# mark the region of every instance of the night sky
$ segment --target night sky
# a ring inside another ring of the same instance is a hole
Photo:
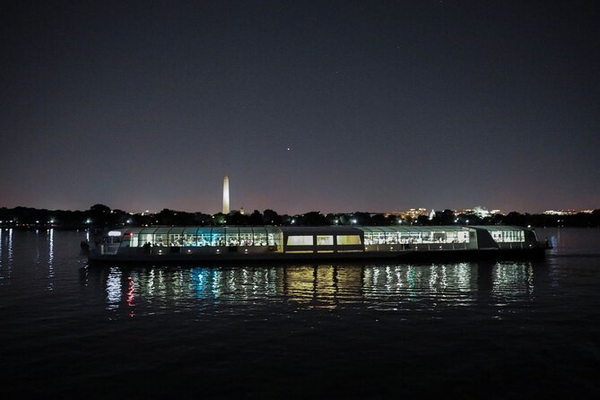
[[[539,212],[549,209],[600,208],[600,1],[193,1],[9,1],[0,6],[0,206],[84,210],[97,203],[128,211],[169,209],[213,213],[220,211],[223,175],[230,175],[231,209],[273,209],[280,213],[327,212],[385,212],[412,208],[457,209],[478,206],[504,211]]]

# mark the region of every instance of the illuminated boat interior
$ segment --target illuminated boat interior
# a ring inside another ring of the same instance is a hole
[[[197,226],[187,227],[146,227],[117,229],[109,231],[97,248],[101,254],[186,254],[190,255],[236,253],[248,254],[263,253],[303,254],[332,253],[371,253],[376,252],[499,249],[523,249],[539,247],[539,243],[533,230],[512,226],[387,226],[373,227],[351,226],[298,227],[256,226],[221,226],[217,227]]]

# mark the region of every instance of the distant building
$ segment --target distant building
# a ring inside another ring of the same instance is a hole
[[[484,218],[489,217],[496,214],[501,214],[501,210],[495,209],[497,210],[488,211],[487,207],[480,206],[476,206],[476,207],[459,210],[456,211],[456,214],[464,214],[466,215],[473,214],[481,218]]]
[[[404,211],[403,211],[399,214],[404,218],[410,218],[414,220],[418,219],[419,216],[426,216],[428,215],[427,210],[426,208],[422,208],[414,209],[416,208],[411,208],[411,209]]]
[[[473,213],[482,218],[488,217],[490,214],[490,213],[487,209],[487,208],[481,206],[477,206],[473,208]]]
[[[578,211],[571,209],[567,210],[550,210],[544,211],[544,213],[542,214],[549,215],[574,215],[578,213]],[[589,210],[585,210],[581,212],[586,212]]]

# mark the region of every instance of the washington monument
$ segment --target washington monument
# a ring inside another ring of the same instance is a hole
[[[229,193],[229,179],[227,175],[225,175],[223,183],[223,214],[229,214],[230,210]]]

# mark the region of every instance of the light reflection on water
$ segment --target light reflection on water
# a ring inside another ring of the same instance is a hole
[[[531,263],[516,265],[512,263],[499,263],[494,266],[492,281],[492,297],[502,301],[513,301],[527,297],[532,296],[534,292],[534,271]]]
[[[242,267],[153,267],[146,268],[92,267],[85,271],[84,285],[96,287],[99,282],[106,292],[106,309],[114,310],[120,307],[128,307],[132,309],[141,304],[164,308],[174,305],[185,308],[245,305],[259,305],[263,303],[291,302],[300,307],[330,309],[359,305],[380,310],[396,310],[400,308],[433,308],[443,306],[469,306],[484,298],[499,305],[509,302],[530,300],[534,292],[534,268],[531,262],[500,262],[496,263],[460,263],[421,265],[401,264],[333,265],[329,264],[309,265]]]
[[[55,255],[54,244],[54,229],[49,229],[48,234],[48,268],[47,279],[48,283],[47,290],[51,292],[54,288],[54,259]]]
[[[4,229],[6,228],[0,228],[0,279],[9,279],[11,275],[12,270],[13,258],[13,228]]]
[[[111,268],[106,280],[107,305],[107,309],[113,309],[118,308],[121,301],[122,292],[121,287],[121,282],[122,274],[119,268],[115,267]]]

